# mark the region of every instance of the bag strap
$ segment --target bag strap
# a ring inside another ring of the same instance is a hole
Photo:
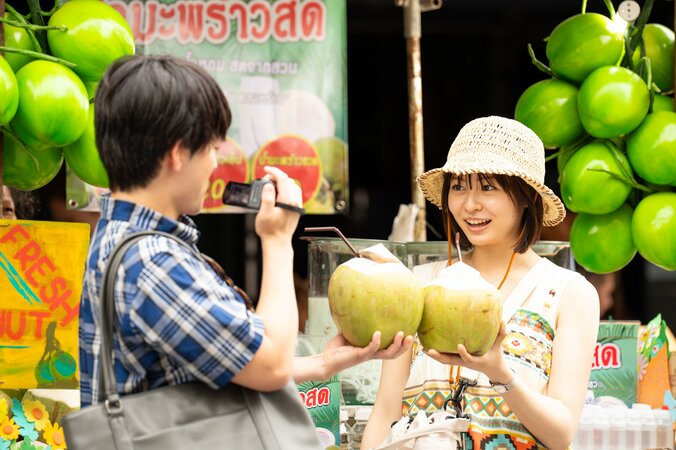
[[[108,413],[113,414],[121,411],[120,397],[116,386],[117,382],[114,371],[113,359],[112,340],[115,313],[114,298],[116,276],[123,258],[127,250],[141,239],[147,236],[158,235],[171,239],[188,249],[199,259],[201,255],[193,248],[176,236],[166,232],[151,230],[145,230],[125,235],[116,245],[112,251],[102,274],[100,314],[101,322],[101,342],[99,355],[100,365],[99,388],[98,401],[104,403]]]
[[[116,276],[125,253],[130,247],[146,236],[159,235],[174,240],[191,251],[195,257],[207,263],[203,255],[176,236],[163,232],[148,230],[129,234],[123,237],[114,248],[104,269],[101,287],[101,332],[99,401],[104,403],[116,447],[121,450],[132,450],[132,443],[125,420],[121,399],[116,389],[116,379],[113,366],[112,337],[115,322],[114,291]],[[298,448],[309,449],[319,448],[316,434],[313,433],[314,425],[304,406],[300,402],[295,385],[291,379],[284,389],[263,394],[230,382],[219,390],[237,390],[243,395],[250,420],[254,425],[263,448],[270,450],[281,450],[284,440],[280,440],[280,433],[272,425],[279,424],[288,425],[291,420],[295,429],[304,428],[305,433],[297,438]]]

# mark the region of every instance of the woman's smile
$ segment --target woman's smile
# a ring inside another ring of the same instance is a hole
[[[466,225],[468,230],[474,233],[482,232],[486,229],[491,222],[491,220],[489,219],[465,218],[464,221]]]

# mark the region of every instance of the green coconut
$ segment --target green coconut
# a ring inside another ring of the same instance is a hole
[[[423,314],[423,302],[421,294],[421,283],[415,275],[380,244],[381,249],[362,253],[370,256],[354,258],[340,265],[330,277],[328,289],[328,298],[332,317],[338,329],[353,346],[364,347],[368,345],[374,332],[381,331],[381,341],[380,348],[385,348],[391,344],[397,332],[402,331],[407,335],[414,335]],[[392,257],[383,257],[383,250]]]
[[[438,278],[429,282],[423,286],[422,295],[424,302],[424,311],[418,330],[418,334],[423,347],[445,353],[457,353],[458,344],[463,344],[469,353],[476,355],[482,355],[490,349],[498,335],[502,319],[502,296],[496,288],[481,277],[478,271],[461,262],[457,262],[441,271]]]

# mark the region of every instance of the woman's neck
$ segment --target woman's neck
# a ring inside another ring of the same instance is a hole
[[[513,248],[475,248],[464,257],[464,261],[478,271],[488,281],[497,286],[502,280],[507,272],[513,252]],[[512,281],[519,279],[523,276],[523,272],[528,270],[541,259],[532,249],[528,249],[525,253],[515,253],[506,281]]]

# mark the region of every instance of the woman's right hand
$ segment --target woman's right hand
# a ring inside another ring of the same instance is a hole
[[[469,353],[464,345],[458,344],[457,353],[441,353],[433,349],[426,349],[425,353],[432,358],[443,364],[463,366],[483,373],[492,381],[505,384],[510,381],[512,374],[504,358],[502,347],[502,343],[507,335],[506,324],[502,322],[498,334],[491,348],[484,355],[473,355]]]
[[[260,209],[256,217],[255,226],[257,235],[263,240],[270,238],[280,238],[286,240],[290,239],[296,229],[300,217],[298,213],[274,206],[276,202],[285,203],[293,206],[302,207],[302,192],[299,186],[283,171],[275,167],[265,166],[266,178],[273,182],[274,186],[267,183],[263,188]]]

